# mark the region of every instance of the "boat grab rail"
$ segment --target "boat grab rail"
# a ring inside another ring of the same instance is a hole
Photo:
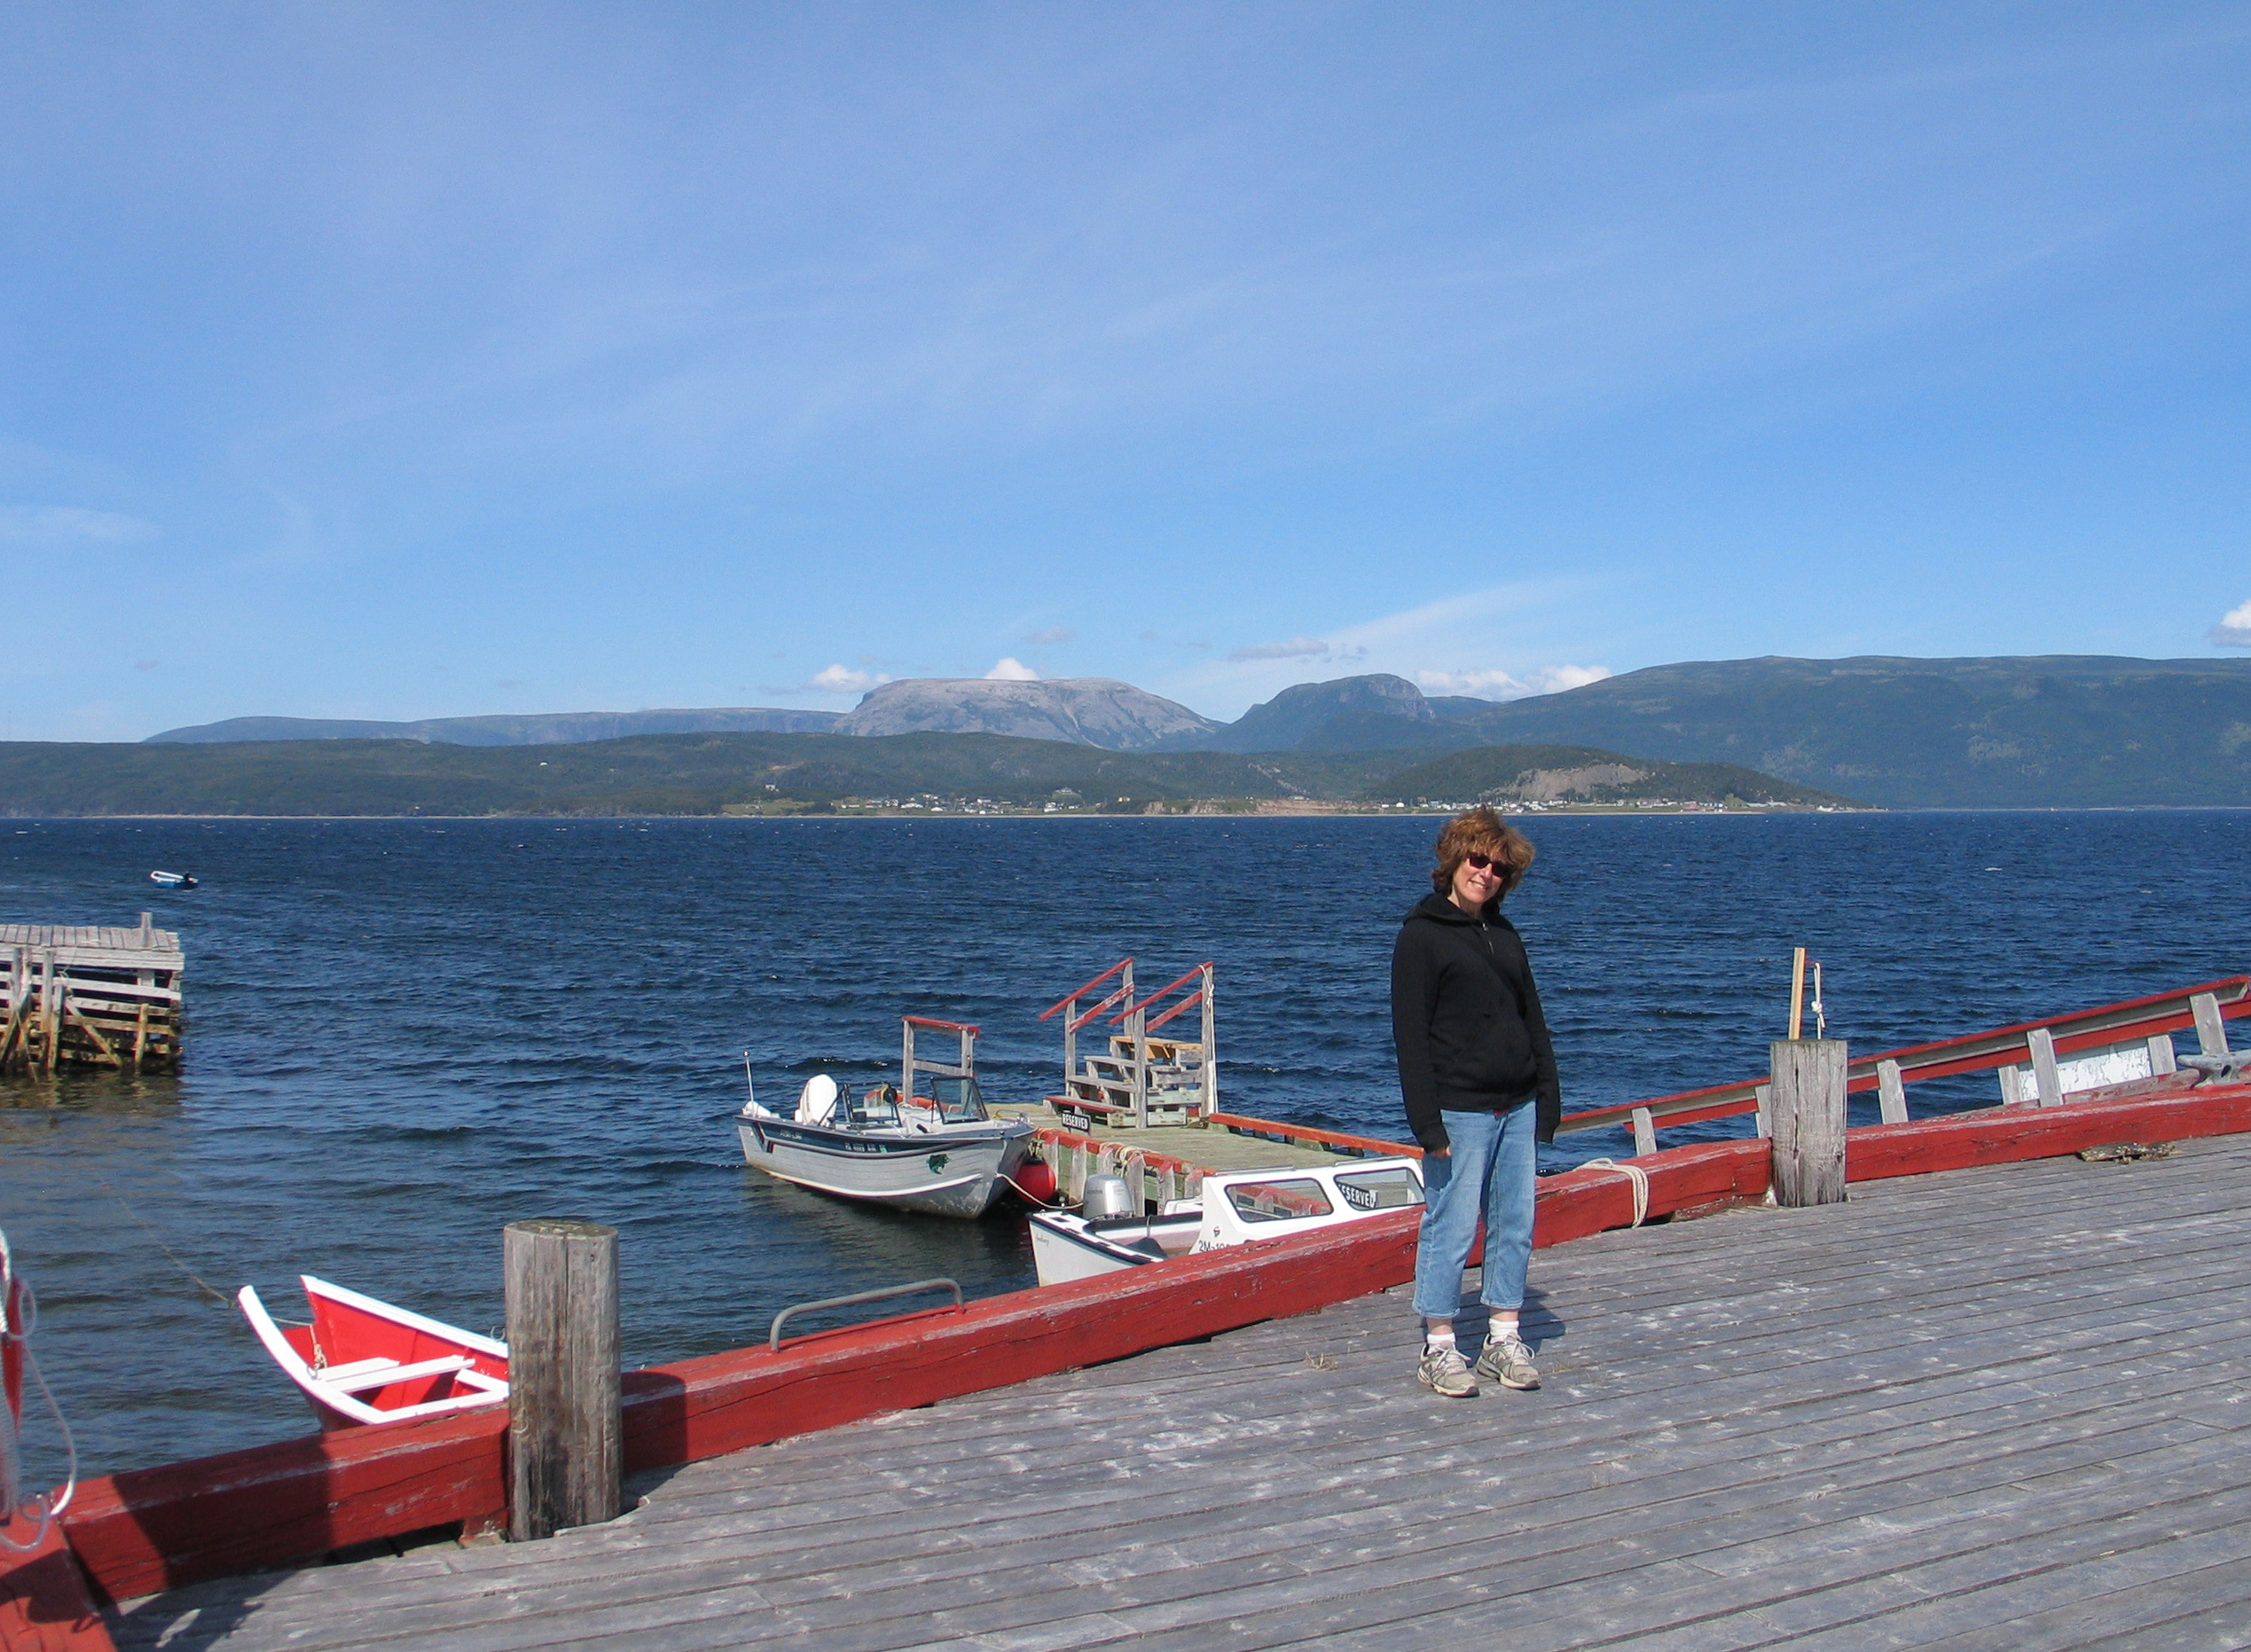
[[[961,1287],[952,1279],[937,1278],[790,1305],[775,1314],[769,1329],[769,1351],[779,1351],[784,1323],[792,1316],[803,1312],[862,1304],[936,1289],[950,1289],[953,1297],[953,1307],[959,1311],[965,1304]]]

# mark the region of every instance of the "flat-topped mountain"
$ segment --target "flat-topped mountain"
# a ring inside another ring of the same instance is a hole
[[[251,716],[169,730],[147,737],[145,743],[223,743],[321,740],[402,740],[480,747],[579,743],[647,734],[714,732],[820,732],[827,731],[843,715],[831,711],[760,708],[478,716],[403,722]]]
[[[1121,752],[1149,749],[1186,739],[1202,739],[1224,727],[1177,703],[1117,679],[1063,678],[1038,681],[971,679],[906,679],[879,685],[834,726],[835,733],[875,737],[915,732],[971,732],[1059,740]]]

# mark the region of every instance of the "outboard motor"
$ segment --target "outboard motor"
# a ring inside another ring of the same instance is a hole
[[[1124,1178],[1116,1175],[1098,1174],[1087,1177],[1084,1185],[1082,1215],[1089,1220],[1136,1217],[1141,1214],[1138,1202],[1133,1199]]]
[[[795,1116],[798,1122],[826,1125],[833,1121],[840,1096],[839,1088],[833,1077],[826,1074],[817,1074],[806,1082],[801,1091]]]

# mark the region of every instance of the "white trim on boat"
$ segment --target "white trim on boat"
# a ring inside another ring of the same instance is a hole
[[[298,1276],[308,1296],[323,1296],[340,1304],[501,1359],[509,1354],[506,1343],[455,1327],[306,1274]]]

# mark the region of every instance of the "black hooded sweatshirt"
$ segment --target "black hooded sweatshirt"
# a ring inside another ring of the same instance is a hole
[[[1560,1117],[1560,1090],[1553,1051],[1523,940],[1494,901],[1478,916],[1464,912],[1442,894],[1432,893],[1408,913],[1393,951],[1392,994],[1395,1046],[1408,1121],[1418,1143],[1429,1151],[1450,1146],[1441,1116],[1443,1110],[1505,1112],[1537,1098],[1537,1139],[1551,1142]]]

